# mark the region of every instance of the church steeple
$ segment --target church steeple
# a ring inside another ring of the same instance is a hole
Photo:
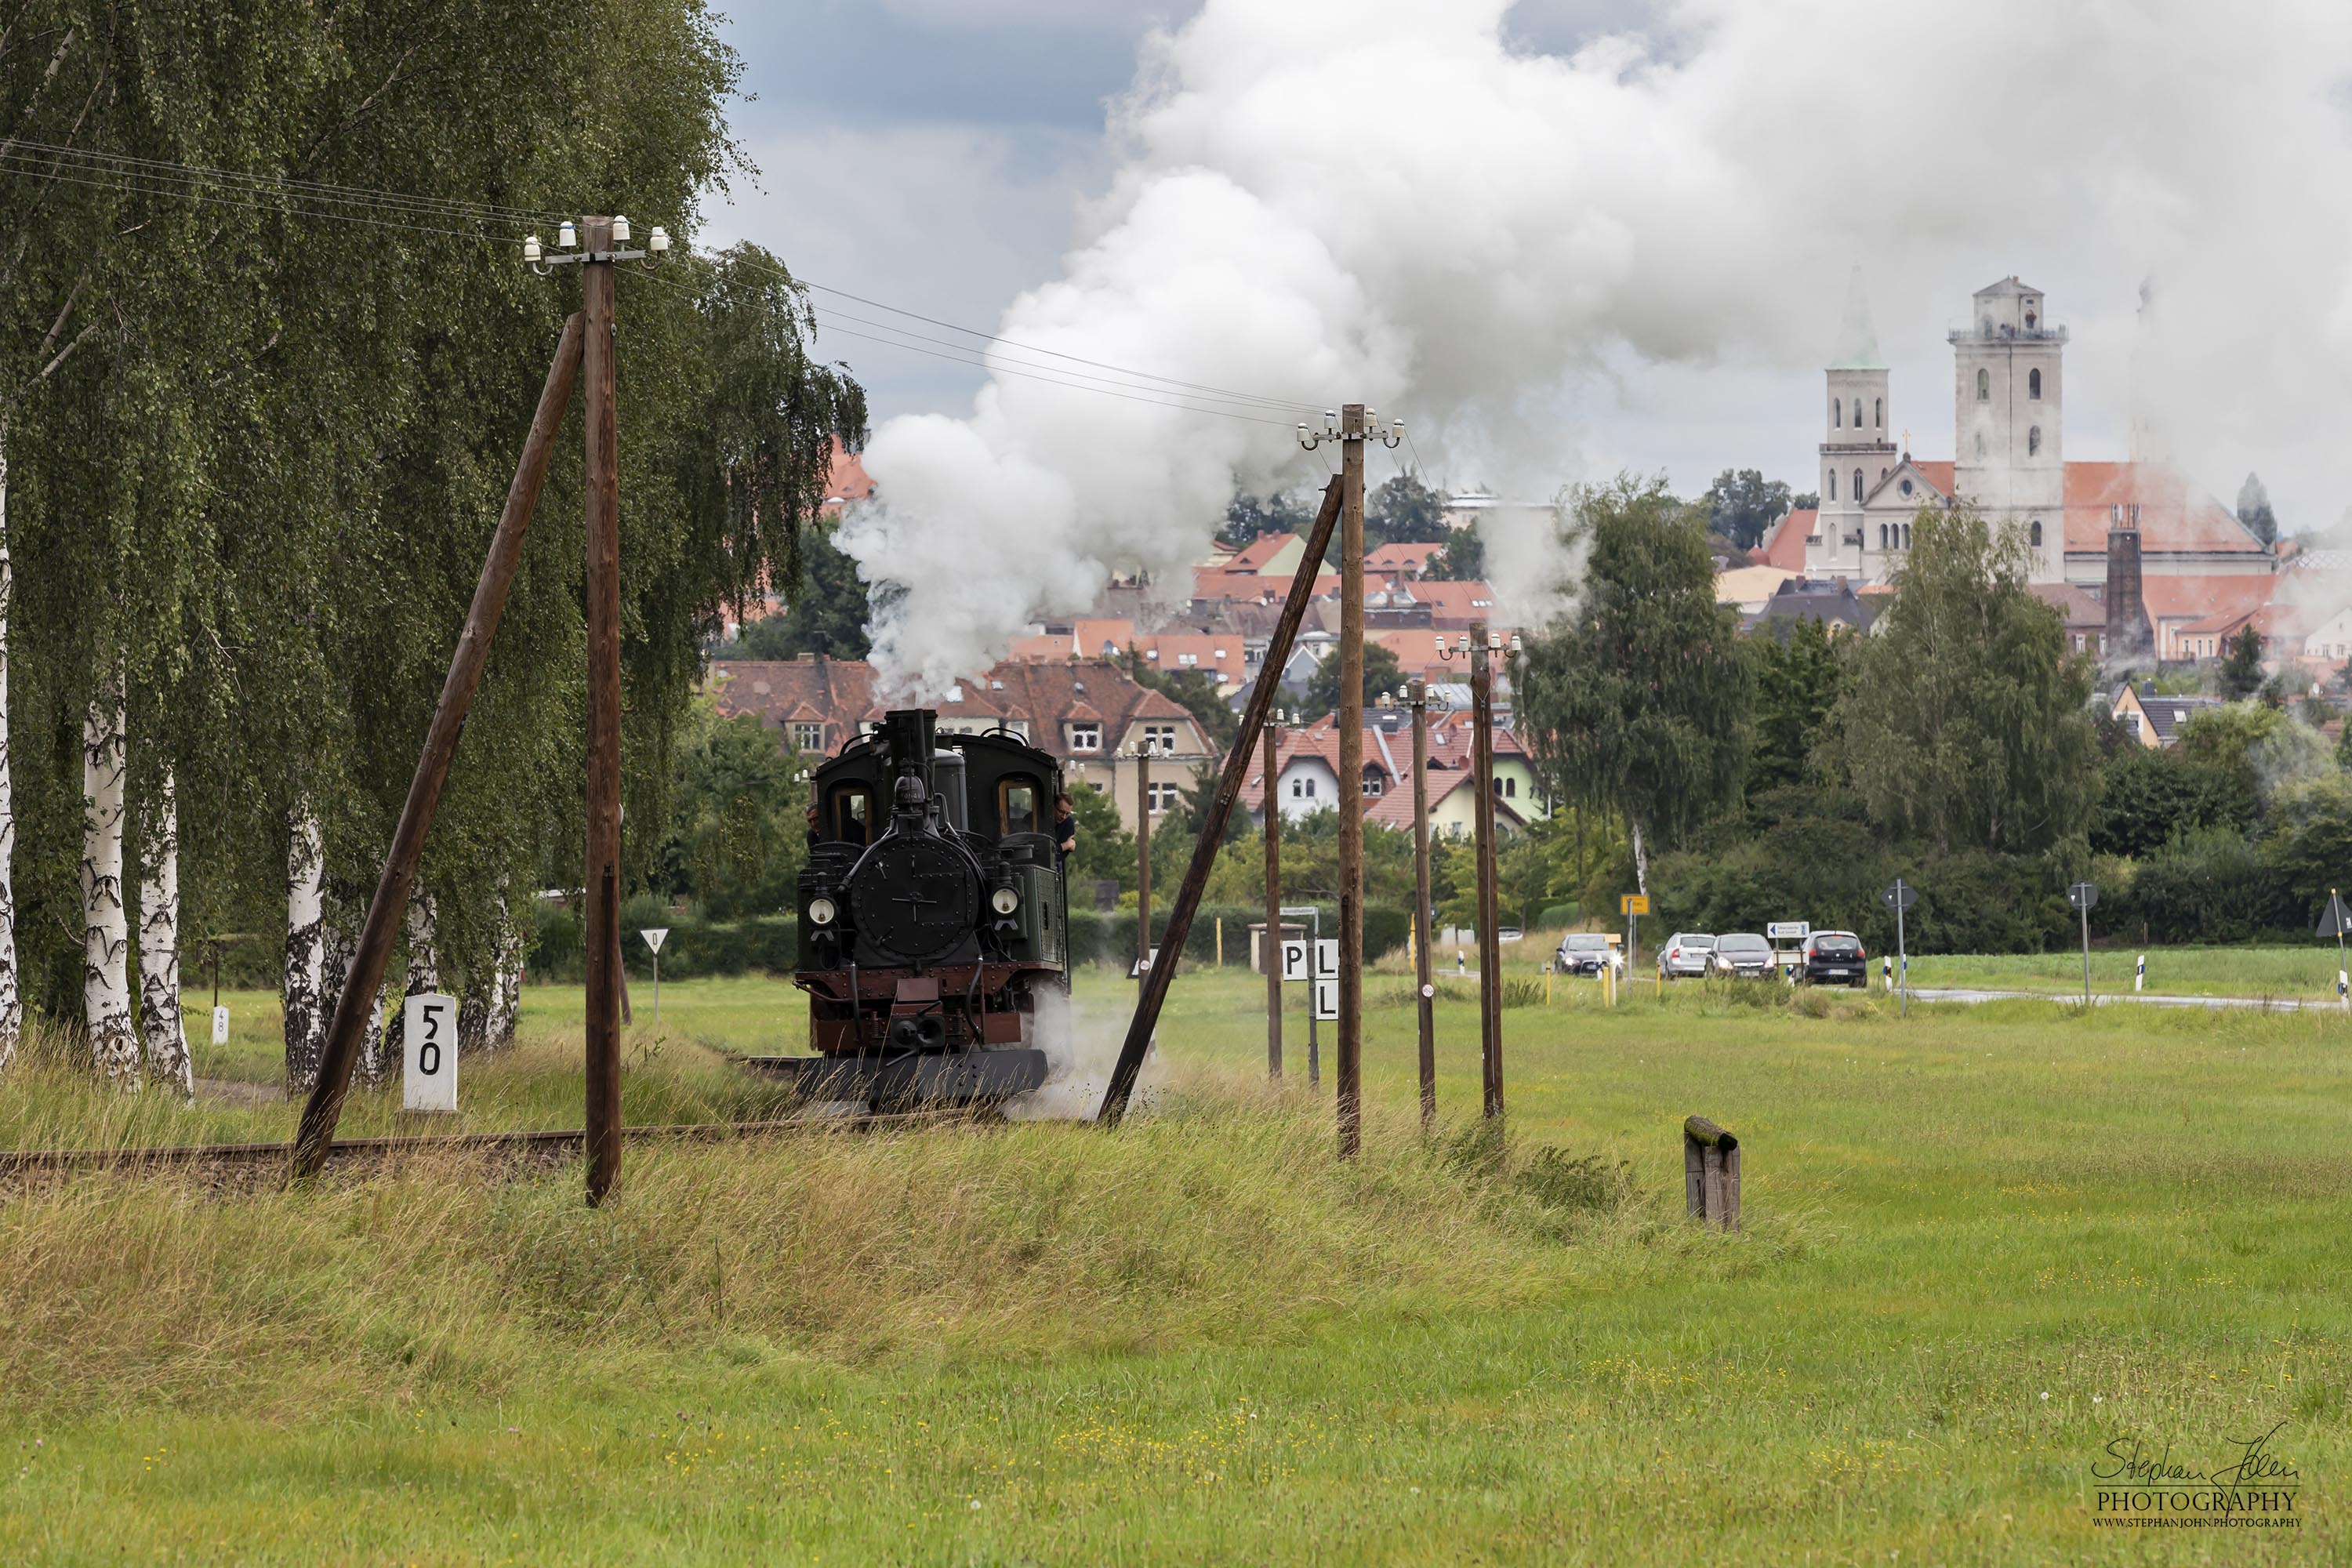
[[[1880,356],[1859,263],[1851,274],[1833,357],[1825,371],[1827,401],[1820,455],[1820,520],[1818,530],[1825,558],[1809,562],[1809,569],[1861,573],[1867,546],[1861,515],[1863,500],[1896,463],[1896,450],[1889,437],[1888,371]]]

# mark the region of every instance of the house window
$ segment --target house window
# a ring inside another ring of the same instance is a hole
[[[2031,371],[2029,376],[2029,400],[2041,400],[2042,393],[2042,372],[2037,368]],[[2032,323],[2030,315],[2028,321],[2029,326]]]
[[[1843,428],[1843,403],[1841,399],[1833,398],[1832,403],[1832,421],[1833,428]]]
[[[1861,400],[1857,397],[1853,404],[1853,425],[1855,428],[1859,429],[1863,426]]]
[[[1181,668],[1190,668],[1196,667],[1199,662],[1197,654],[1190,653],[1180,653],[1178,657],[1178,662]]]
[[[1883,399],[1874,399],[1874,428],[1884,428]]]
[[[1977,374],[1976,394],[1978,402],[1990,402],[1990,377],[1988,370],[1980,368]]]
[[[1911,546],[1912,525],[1908,523],[1901,524],[1902,542],[1902,548],[1907,551]]]
[[[1879,547],[1885,551],[1888,546],[1889,541],[1888,537],[1889,530],[1887,523],[1883,522],[1878,525]]]
[[[1180,785],[1172,782],[1165,783],[1154,781],[1148,785],[1149,810],[1153,815],[1159,815],[1177,805],[1181,795]]]
[[[1863,469],[1857,468],[1853,471],[1853,499],[1858,502],[1863,499],[1864,488]]]
[[[2043,531],[2042,522],[2038,519],[2032,521],[2030,527],[2030,543],[2036,548],[2040,548],[2043,542]]]
[[[1294,798],[1313,799],[1317,795],[1316,780],[1311,776],[1302,776],[1293,779],[1291,793]]]
[[[1177,730],[1174,724],[1147,724],[1142,727],[1142,742],[1148,746],[1156,745],[1160,755],[1172,755],[1176,748]]]
[[[1101,729],[1099,723],[1091,721],[1071,722],[1067,728],[1069,749],[1075,752],[1099,752],[1101,745]]]
[[[823,747],[824,725],[820,722],[795,721],[792,726],[794,749],[803,752],[821,751]]]
[[[1907,478],[1900,481],[1899,489],[1902,495],[1907,497],[1914,493],[1913,481]]]
[[[2042,445],[2042,433],[2039,426],[2029,427],[2028,456],[2038,455]]]
[[[1492,781],[1493,790],[1497,798],[1517,798],[1516,778],[1498,776]]]
[[[1363,773],[1361,794],[1368,798],[1376,798],[1381,795],[1384,785],[1384,777],[1377,768],[1368,767]]]
[[[1837,480],[1837,475],[1835,470],[1830,470],[1828,476],[1828,499],[1832,501],[1838,500]]]

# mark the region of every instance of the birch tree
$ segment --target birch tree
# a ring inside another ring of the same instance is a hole
[[[173,1087],[184,1097],[194,1097],[193,1062],[184,1026],[181,993],[179,858],[176,793],[173,775],[167,766],[139,816],[142,876],[139,948],[141,976],[140,1025],[151,1081]]]
[[[130,933],[123,895],[126,764],[123,705],[120,679],[109,677],[92,697],[85,724],[83,742],[84,844],[80,878],[85,940],[85,1016],[94,1063],[100,1074],[121,1088],[138,1089],[141,1079],[140,1047],[133,1031],[128,966]]]
[[[289,1093],[305,1093],[316,1084],[331,1006],[327,989],[327,951],[324,901],[323,850],[316,817],[305,805],[296,809],[287,864],[286,947],[281,993],[287,1086]]]

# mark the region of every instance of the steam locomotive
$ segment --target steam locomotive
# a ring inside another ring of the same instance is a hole
[[[797,985],[809,994],[812,1056],[752,1058],[757,1069],[789,1079],[806,1099],[892,1108],[988,1103],[1040,1088],[1049,1073],[1042,1036],[1067,1002],[1066,889],[1051,829],[1063,781],[1055,759],[1006,730],[940,736],[931,710],[898,710],[814,772],[812,787],[819,834],[798,885]]]

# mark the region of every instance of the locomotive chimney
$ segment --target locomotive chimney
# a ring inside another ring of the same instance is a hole
[[[901,778],[911,772],[922,778],[926,797],[932,792],[936,717],[934,710],[919,709],[889,710],[883,722],[882,732],[891,775]]]

